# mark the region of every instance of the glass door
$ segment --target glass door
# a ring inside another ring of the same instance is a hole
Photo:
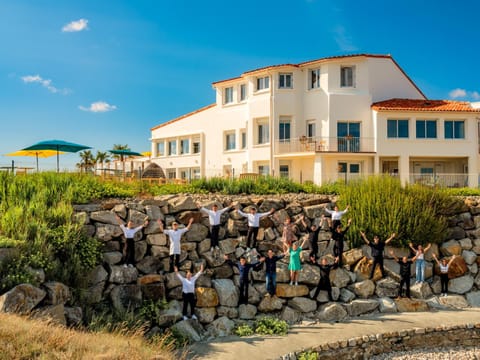
[[[360,122],[337,122],[337,132],[338,152],[360,152]]]

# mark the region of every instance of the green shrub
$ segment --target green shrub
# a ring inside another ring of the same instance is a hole
[[[139,315],[143,320],[149,322],[152,326],[158,324],[158,321],[161,311],[167,307],[168,303],[165,298],[157,301],[149,300],[144,300],[139,310]]]
[[[297,357],[298,360],[316,360],[320,357],[319,356],[318,352],[317,352],[310,350],[308,351],[307,351],[300,353]]]
[[[169,328],[165,333],[163,338],[162,341],[165,347],[171,347],[172,345],[177,349],[183,348],[187,345],[189,344],[189,339],[183,334],[175,328]]]
[[[256,322],[255,327],[255,333],[263,335],[286,335],[288,331],[288,325],[286,321],[277,318],[271,317],[264,317]]]
[[[457,205],[456,201],[441,191],[417,185],[402,187],[399,180],[391,177],[371,177],[363,180],[351,181],[340,193],[339,207],[342,208],[349,204],[352,210],[346,216],[352,215],[353,221],[351,228],[347,234],[347,238],[353,246],[360,246],[363,242],[360,237],[359,230],[364,230],[370,240],[376,234],[382,239],[388,238],[394,231],[397,235],[392,244],[399,246],[406,246],[410,241],[416,244],[437,243],[442,242],[447,226],[446,218]]]
[[[254,334],[254,329],[250,326],[247,324],[243,324],[239,325],[235,328],[234,332],[236,335],[241,337],[246,336],[250,336]]]

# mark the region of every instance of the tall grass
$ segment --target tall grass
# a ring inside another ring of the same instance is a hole
[[[450,211],[457,206],[456,201],[444,192],[433,189],[415,185],[402,187],[399,180],[391,177],[371,177],[367,179],[350,182],[349,186],[344,187],[340,193],[342,204],[350,204],[353,223],[347,237],[354,246],[358,246],[363,242],[360,237],[359,230],[365,231],[370,240],[376,234],[382,239],[388,238],[393,232],[397,234],[392,244],[406,246],[410,241],[416,244],[437,243],[443,241],[447,223],[446,218]]]

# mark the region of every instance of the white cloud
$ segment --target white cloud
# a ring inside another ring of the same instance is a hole
[[[468,92],[464,89],[457,88],[449,92],[449,97],[450,97],[454,99],[459,98],[466,97],[467,93]]]
[[[103,101],[93,102],[89,107],[79,106],[79,108],[83,111],[93,112],[95,113],[112,111],[117,109],[116,105],[111,105]]]
[[[76,21],[73,21],[67,24],[62,28],[62,32],[77,32],[85,30],[88,28],[88,20],[83,18]]]
[[[69,94],[72,91],[68,89],[60,89],[52,85],[52,81],[49,79],[43,79],[40,75],[36,74],[38,75],[29,75],[21,77],[21,78],[24,83],[38,83],[53,93],[57,93],[65,95]]]
[[[471,97],[475,100],[480,100],[480,93],[476,91],[472,91],[474,92],[471,92]]]
[[[356,51],[359,49],[353,44],[351,36],[349,36],[346,30],[343,26],[339,25],[333,30],[334,36],[335,41],[342,51],[350,52],[352,51]]]

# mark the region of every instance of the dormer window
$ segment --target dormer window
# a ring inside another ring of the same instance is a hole
[[[233,101],[233,87],[229,87],[224,89],[224,104],[232,103]]]
[[[257,78],[257,91],[262,91],[260,90],[268,89],[269,87],[269,77],[267,76],[265,77],[261,77]]]
[[[293,88],[293,74],[291,73],[280,73],[279,76],[279,89],[289,89]]]
[[[355,66],[342,66],[341,69],[341,82],[340,86],[343,87],[355,87]]]

